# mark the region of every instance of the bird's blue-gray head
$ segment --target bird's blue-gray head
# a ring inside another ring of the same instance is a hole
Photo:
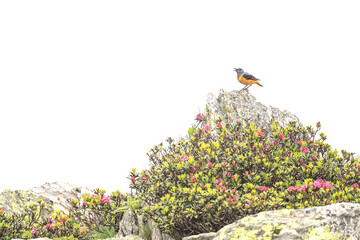
[[[236,71],[238,76],[240,76],[245,73],[243,69],[241,68],[234,68],[234,71]]]

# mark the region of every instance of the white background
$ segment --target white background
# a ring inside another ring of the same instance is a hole
[[[359,70],[360,42],[359,31],[360,15],[355,1],[173,1],[46,1],[0,1],[0,189],[24,189],[55,181],[102,189],[128,191],[129,180],[125,178],[134,166],[140,170],[148,167],[149,162],[145,153],[152,147],[170,137],[185,136],[197,113],[203,110],[208,92],[217,93],[222,88],[228,91],[242,88],[231,69],[239,67],[259,78],[264,87],[252,86],[250,91],[260,102],[293,112],[306,125],[314,125],[320,120],[331,147],[359,153]]]

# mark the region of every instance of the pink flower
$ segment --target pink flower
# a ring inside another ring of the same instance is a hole
[[[222,126],[221,122],[218,122],[217,125],[217,127],[222,128]]]
[[[45,226],[46,228],[50,228],[51,226],[51,224],[46,224]]]
[[[297,143],[300,147],[302,145],[302,141],[298,140],[300,141],[297,141]]]
[[[206,165],[209,165],[207,166],[211,168],[213,165],[214,164],[210,162]]]
[[[95,194],[91,195],[92,198],[96,198],[97,196],[98,195],[93,195]]]
[[[185,155],[181,158],[181,162],[185,161],[183,160],[188,160],[189,158],[189,157]]]
[[[329,204],[330,202],[330,200],[327,200],[326,203]]]
[[[316,155],[313,154],[312,157],[313,161],[314,160],[316,159]]]
[[[296,191],[300,191],[299,187],[297,186],[294,186],[290,187],[286,190],[289,192]]]
[[[254,203],[251,201],[248,203],[251,205]]]
[[[62,218],[61,217],[60,222],[66,222],[68,220],[66,218]]]
[[[262,205],[262,200],[261,201],[260,199],[259,204]]]
[[[300,163],[303,163],[303,160],[299,159]]]
[[[48,222],[55,223],[55,220],[51,217],[49,217]]]
[[[311,185],[311,189],[317,188],[321,189],[322,188],[326,188],[330,190],[333,188],[331,184],[326,182],[324,182],[326,181],[322,179],[318,179],[314,181],[312,187]]]
[[[268,146],[267,144],[265,147],[266,150],[269,150],[270,148],[269,144]]]
[[[316,124],[317,128],[319,128],[321,127],[320,121]]]
[[[90,231],[85,227],[80,227],[79,231],[80,229],[80,233],[84,233]]]
[[[204,116],[203,114],[199,113],[198,113],[196,117],[197,120],[202,120]]]
[[[82,204],[83,207],[86,207],[87,205],[86,201],[85,203],[84,201]]]
[[[357,184],[353,184],[352,187],[356,189],[357,188],[359,188],[359,185]]]
[[[143,175],[141,176],[143,180],[146,180],[147,178],[147,176],[145,175]]]
[[[260,131],[257,132],[259,136],[264,136],[266,134],[260,130]]]
[[[106,203],[110,203],[110,200],[109,196],[103,196],[102,200]]]
[[[235,191],[236,190],[232,189],[232,193],[235,193]]]
[[[131,177],[131,181],[134,182],[135,182],[135,178],[133,177]]]
[[[300,149],[300,152],[308,153],[309,151],[309,149],[308,149],[304,147]]]
[[[196,164],[195,167],[198,168],[201,166],[198,164]]]
[[[258,187],[260,191],[264,191],[268,190],[268,187],[262,186],[258,186]]]
[[[191,182],[194,182],[195,180],[195,178],[193,177],[191,177]]]
[[[225,160],[224,162],[220,163],[222,164],[220,165],[224,167],[226,164]]]
[[[239,121],[237,121],[237,123],[239,126],[241,122]]]
[[[307,185],[305,183],[301,188],[302,193],[303,192],[306,192]]]
[[[236,201],[237,199],[239,196],[240,195],[235,195],[234,198]]]
[[[285,135],[281,133],[280,135],[279,133],[279,138],[282,139],[284,139]]]
[[[202,128],[203,133],[204,132],[206,132],[210,131],[210,126],[206,125],[205,124]]]
[[[227,203],[231,204],[232,203],[232,199],[230,198],[226,200],[229,202]]]
[[[324,182],[323,187],[328,189],[331,190],[333,188],[331,184],[329,183],[325,183]]]
[[[321,188],[323,184],[323,180],[322,179],[318,179],[314,181],[313,184],[314,187]]]
[[[235,166],[235,162],[232,162],[232,166],[234,167]]]

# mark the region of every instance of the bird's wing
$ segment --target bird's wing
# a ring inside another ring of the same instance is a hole
[[[259,80],[259,79],[248,73],[244,73],[243,77],[248,80],[260,81]]]

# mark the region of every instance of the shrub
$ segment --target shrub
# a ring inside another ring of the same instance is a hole
[[[330,145],[325,143],[326,136],[321,132],[319,140],[314,138],[321,127],[320,122],[316,124],[316,128],[309,126],[305,128],[294,122],[290,122],[288,126],[280,127],[275,121],[270,131],[263,131],[245,120],[234,124],[223,124],[219,118],[216,123],[216,127],[212,131],[208,125],[201,126],[207,116],[198,117],[197,120],[200,127],[193,126],[189,131],[189,136],[185,139],[180,139],[176,142],[169,138],[167,147],[161,144],[152,148],[148,154],[151,165],[149,170],[143,170],[140,174],[135,171],[130,172],[131,188],[136,190],[137,197],[144,202],[141,212],[147,218],[151,218],[164,233],[168,233],[177,239],[187,236],[201,233],[218,231],[222,227],[248,215],[255,214],[262,211],[290,208],[296,209],[330,204],[343,201],[358,202],[360,197],[358,185],[360,169],[359,159],[353,157],[353,154],[342,151],[341,157],[336,149],[332,150]]]
[[[15,213],[11,215],[6,215],[4,211],[0,208],[0,238],[6,240],[6,239],[21,238],[27,239],[43,237],[47,237],[55,239],[90,239],[102,235],[110,236],[119,230],[119,223],[123,216],[123,212],[112,213],[114,210],[122,206],[126,201],[128,197],[122,194],[118,191],[114,192],[110,196],[106,196],[104,191],[96,189],[93,195],[87,194],[83,195],[81,199],[67,200],[72,203],[72,208],[66,213],[59,211],[53,212],[49,218],[42,217],[42,212],[46,207],[44,202],[40,199],[35,203],[30,203],[24,207],[24,212],[20,213]]]
[[[74,219],[79,219],[86,228],[91,231],[96,230],[100,226],[111,228],[113,228],[116,233],[119,229],[119,224],[123,216],[123,212],[118,212],[114,213],[114,210],[126,204],[128,198],[128,194],[122,194],[118,191],[114,192],[110,196],[106,196],[104,190],[96,189],[92,195],[88,194],[84,194],[81,201],[77,199],[70,201],[72,204],[72,209],[70,209],[69,213]]]

